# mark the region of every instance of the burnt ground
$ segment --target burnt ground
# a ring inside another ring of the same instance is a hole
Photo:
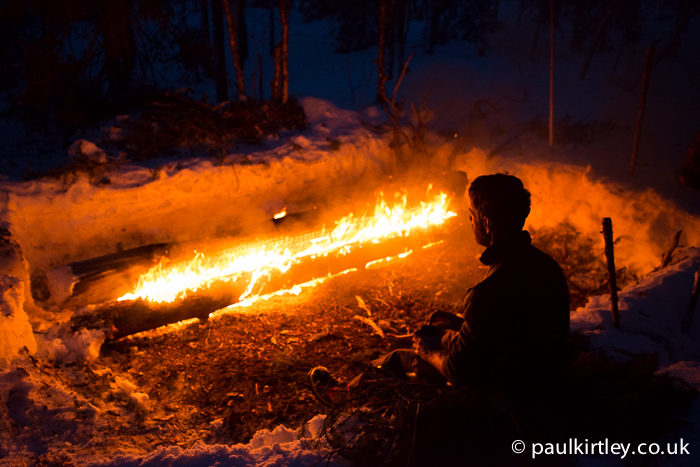
[[[106,433],[91,440],[74,440],[74,444],[106,458],[117,448],[133,452],[150,452],[160,445],[190,446],[200,439],[208,443],[247,443],[257,430],[279,426],[297,427],[315,415],[329,410],[314,399],[308,386],[307,373],[313,366],[324,365],[341,380],[349,380],[374,358],[392,349],[411,346],[411,339],[395,337],[408,335],[422,325],[431,313],[438,310],[457,311],[468,287],[479,281],[486,270],[477,260],[480,253],[465,225],[452,225],[442,244],[416,252],[406,258],[331,279],[312,289],[306,289],[298,296],[284,296],[257,303],[240,313],[231,313],[215,319],[185,326],[176,331],[160,335],[153,332],[104,343],[98,362],[57,365],[36,361],[41,371],[58,379],[70,390],[88,400],[113,402],[126,410],[109,410],[105,415],[109,423]],[[569,226],[532,233],[536,243],[560,261],[566,274],[571,277],[572,309],[583,304],[588,295],[605,283],[604,267],[593,239],[581,239]],[[134,405],[114,392],[115,375],[126,375],[150,398],[145,405]],[[383,338],[355,316],[369,318],[386,331],[388,337]],[[63,465],[61,459],[43,458],[45,464]],[[575,276],[586,276],[589,288],[585,289]],[[84,372],[85,378],[67,377],[77,372]]]

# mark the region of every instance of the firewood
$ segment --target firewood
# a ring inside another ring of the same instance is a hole
[[[163,243],[144,246],[77,262],[54,268],[46,274],[46,281],[51,294],[52,301],[63,308],[74,308],[91,304],[97,304],[113,300],[130,291],[141,275],[146,272],[161,259],[165,256],[171,245]]]

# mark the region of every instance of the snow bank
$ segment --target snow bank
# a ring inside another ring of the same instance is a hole
[[[338,109],[329,102],[307,97],[300,101],[309,117],[309,130],[283,143],[271,141],[278,147],[245,154],[245,163],[236,163],[238,154],[229,154],[227,162],[219,166],[206,159],[167,163],[155,168],[124,165],[118,170],[108,174],[109,184],[94,184],[85,174],[75,174],[62,180],[36,180],[29,182],[4,182],[0,188],[0,210],[23,249],[32,271],[46,271],[61,265],[151,243],[201,241],[213,237],[220,237],[238,228],[265,222],[285,206],[292,212],[304,211],[325,200],[329,194],[335,195],[383,172],[389,167],[391,157],[387,139],[363,128],[358,114]],[[99,155],[99,147],[81,139],[71,151]]]
[[[37,347],[27,315],[23,308],[25,290],[23,282],[19,277],[4,275],[0,277],[0,367],[5,366],[10,360],[16,356],[21,349],[26,348],[31,354],[36,353]]]
[[[304,435],[300,440],[298,431],[279,426],[272,431],[266,430],[259,431],[248,444],[239,444],[231,446],[218,444],[208,445],[199,440],[191,448],[183,449],[177,446],[162,446],[146,456],[136,456],[132,454],[118,454],[109,461],[95,461],[92,466],[142,467],[168,465],[172,467],[181,467],[209,465],[218,465],[230,467],[305,467],[314,464],[336,466],[346,465],[335,456],[328,464],[322,458],[330,453],[328,446],[322,446],[317,449],[312,447],[313,439],[321,429],[324,417],[319,415],[313,418],[305,429]]]

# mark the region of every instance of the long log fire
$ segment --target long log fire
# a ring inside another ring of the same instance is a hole
[[[431,184],[422,197],[428,201],[414,201],[406,190],[399,191],[389,200],[380,192],[374,209],[361,215],[350,213],[335,223],[334,228],[315,230],[298,235],[269,238],[261,241],[249,242],[212,252],[193,252],[190,257],[180,260],[165,258],[140,277],[135,287],[116,301],[98,307],[89,319],[114,328],[114,338],[180,320],[195,317],[206,319],[212,313],[225,308],[247,306],[262,298],[287,293],[299,293],[300,285],[309,286],[321,282],[327,277],[371,266],[386,258],[404,256],[436,240],[434,228],[442,225],[457,214],[449,209],[448,195],[433,189]],[[77,318],[73,325],[84,325],[87,318]]]

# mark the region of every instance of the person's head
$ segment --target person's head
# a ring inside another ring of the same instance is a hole
[[[470,215],[477,243],[483,246],[487,246],[493,243],[494,239],[503,238],[516,234],[522,230],[526,219],[530,212],[531,197],[529,191],[525,189],[521,180],[515,176],[499,173],[497,174],[480,176],[473,181],[469,189],[469,195],[471,204]]]

